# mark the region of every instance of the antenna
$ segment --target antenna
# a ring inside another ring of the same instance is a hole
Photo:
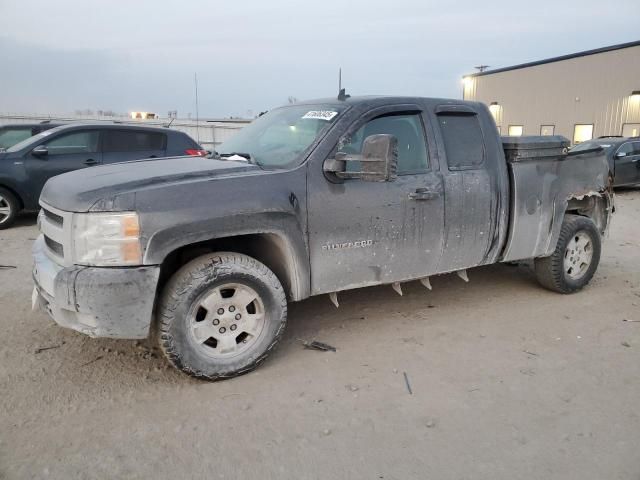
[[[473,67],[476,69],[481,73],[483,72],[491,66],[489,65],[480,65]]]
[[[194,73],[195,95],[196,118],[196,129],[197,143],[200,144],[199,133],[199,115],[198,94],[198,88],[197,73]]]
[[[337,99],[341,101],[344,101],[351,97],[350,96],[349,94],[346,94],[346,89],[342,87],[342,83],[341,68],[339,68],[339,76],[338,80],[339,86],[339,91]]]

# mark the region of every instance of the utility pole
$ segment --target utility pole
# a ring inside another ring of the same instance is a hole
[[[342,85],[341,78],[341,66],[339,69],[339,76],[338,80],[339,86],[338,91],[340,92],[342,88],[341,85]]]
[[[196,131],[197,141],[198,145],[200,143],[199,132],[199,115],[198,94],[198,88],[197,73],[194,73],[195,96],[196,118]]]

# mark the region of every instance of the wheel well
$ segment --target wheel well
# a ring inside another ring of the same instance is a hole
[[[568,203],[567,208],[565,213],[568,213],[583,216],[590,218],[594,223],[601,234],[604,234],[608,224],[609,208],[609,202],[607,197],[594,194],[595,195],[584,196],[580,198],[571,198]]]
[[[3,188],[11,192],[15,197],[18,200],[20,207],[21,210],[24,209],[24,202],[18,193],[12,188],[6,185],[2,184],[0,184],[0,188]]]
[[[209,253],[223,251],[241,253],[252,257],[264,264],[277,276],[290,300],[299,300],[302,296],[300,285],[292,251],[287,240],[276,234],[270,233],[261,233],[236,236],[209,240],[185,246],[171,252],[162,262],[158,289],[160,290],[172,275],[184,265],[195,258]]]

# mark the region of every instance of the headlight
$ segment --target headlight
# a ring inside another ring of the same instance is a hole
[[[142,255],[140,243],[140,231],[138,215],[134,212],[126,212],[124,213],[96,213],[74,214],[73,219],[73,262],[77,264],[97,266],[117,266],[138,265],[142,264]]]

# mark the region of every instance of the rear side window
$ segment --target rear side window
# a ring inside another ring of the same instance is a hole
[[[484,139],[477,115],[443,114],[438,114],[438,120],[444,143],[448,165],[450,170],[457,170],[478,168],[484,161]]]
[[[31,128],[12,128],[10,129],[0,130],[0,148],[8,148],[32,136]]]
[[[121,152],[140,151],[163,150],[165,147],[165,135],[161,133],[138,131],[107,130],[104,135],[103,152]]]

